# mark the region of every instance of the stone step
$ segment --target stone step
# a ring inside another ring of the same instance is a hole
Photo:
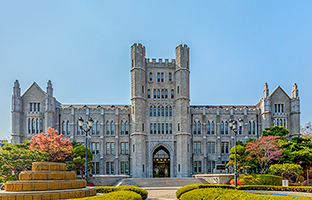
[[[26,180],[74,180],[78,177],[77,176],[75,172],[63,171],[22,171],[19,175],[19,180],[23,181]]]
[[[202,184],[202,181],[196,178],[131,178],[127,179],[123,179],[121,183],[118,184],[121,185],[133,185],[141,187],[180,187],[191,184]]]
[[[86,188],[75,189],[65,190],[59,190],[39,191],[25,191],[21,193],[21,192],[0,191],[0,199],[4,200],[5,199],[33,199],[51,199],[55,200],[62,199],[79,198],[92,196],[96,195],[96,188],[92,187],[88,187]]]
[[[39,181],[9,181],[5,183],[5,191],[35,191],[54,190],[75,189],[81,188],[85,188],[86,184],[85,180],[41,180]]]
[[[64,163],[45,162],[33,162],[32,165],[32,171],[66,171],[67,169],[66,164]]]

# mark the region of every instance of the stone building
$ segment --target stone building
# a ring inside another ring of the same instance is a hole
[[[199,173],[212,173],[216,163],[225,163],[229,161],[229,151],[233,144],[234,139],[233,134],[229,127],[229,119],[237,120],[243,118],[243,126],[238,129],[238,139],[244,142],[250,138],[258,138],[265,127],[276,125],[284,126],[293,134],[299,134],[300,124],[300,104],[296,82],[292,87],[291,97],[279,86],[270,94],[267,83],[264,84],[263,95],[259,103],[251,106],[230,106],[190,105],[190,84],[189,47],[185,45],[178,45],[175,49],[175,59],[170,60],[154,59],[145,58],[145,47],[140,44],[132,44],[131,49],[131,105],[64,105],[57,101],[53,94],[52,82],[48,81],[46,91],[42,90],[35,82],[22,95],[18,80],[14,82],[12,101],[12,134],[14,143],[18,143],[24,140],[29,140],[34,135],[45,130],[50,126],[57,129],[63,136],[79,143],[84,143],[86,137],[80,132],[77,122],[78,117],[85,119],[92,117],[95,122],[91,132],[90,146],[94,156],[93,160],[94,164],[93,174],[128,174],[134,177],[186,177]]]

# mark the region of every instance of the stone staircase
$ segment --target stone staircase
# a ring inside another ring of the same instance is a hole
[[[195,178],[130,178],[128,179],[123,179],[116,184],[116,186],[128,185],[132,185],[144,188],[153,187],[180,187],[191,184],[204,184],[208,183],[203,180]]]

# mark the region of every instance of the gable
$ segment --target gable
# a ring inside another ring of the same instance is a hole
[[[30,100],[41,100],[45,98],[47,94],[40,88],[36,82],[34,82],[24,93],[22,96],[22,98],[26,98]]]
[[[273,92],[269,95],[269,97],[271,100],[272,101],[281,101],[281,102],[285,101],[289,101],[290,99],[290,98],[286,92],[279,86],[277,86]]]

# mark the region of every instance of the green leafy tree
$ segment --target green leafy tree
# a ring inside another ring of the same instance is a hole
[[[78,169],[83,179],[83,175],[85,170],[85,165],[86,161],[85,156],[86,147],[82,144],[73,149],[72,154],[72,161],[66,162],[68,163],[67,165],[69,169],[77,171]],[[88,162],[88,170],[89,170],[93,168],[93,164],[90,162],[93,158],[93,155],[89,148],[88,149],[88,154],[87,152]]]
[[[303,168],[300,165],[296,164],[284,163],[286,164],[275,164],[270,166],[269,171],[271,173],[274,175],[276,175],[284,177],[286,179],[294,181],[292,182],[297,182],[300,174],[303,172]]]
[[[270,126],[272,127],[268,127],[264,129],[266,130],[262,131],[263,136],[278,136],[282,137],[288,135],[289,133],[289,132],[285,127],[281,126]]]
[[[247,153],[245,151],[245,147],[241,145],[237,145],[237,173],[243,172],[245,169],[249,167],[246,162]],[[229,155],[230,160],[227,164],[228,168],[231,169],[235,167],[235,146],[233,146],[230,150],[230,157]]]
[[[2,175],[10,175],[13,171],[16,179],[17,181],[18,179],[18,174],[22,171],[26,170],[30,170],[32,165],[32,162],[38,162],[47,160],[48,156],[48,154],[47,153],[36,150],[29,150],[30,143],[27,141],[22,142],[24,143],[19,144],[5,143],[5,144],[0,150],[0,166],[1,166],[0,170]]]

